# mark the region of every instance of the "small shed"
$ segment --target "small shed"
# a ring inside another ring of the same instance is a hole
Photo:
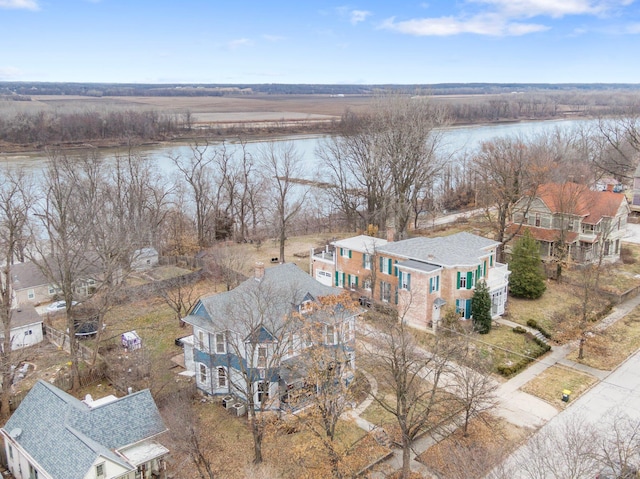
[[[121,335],[121,341],[123,347],[129,350],[136,350],[142,348],[142,343],[141,339],[138,335],[135,330],[133,331],[126,332]]]

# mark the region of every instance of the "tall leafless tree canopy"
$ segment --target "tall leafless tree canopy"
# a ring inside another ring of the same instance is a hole
[[[425,98],[393,95],[378,97],[370,114],[345,113],[342,118],[340,136],[327,139],[316,151],[322,163],[321,177],[330,184],[329,190],[336,205],[347,218],[352,227],[356,227],[358,218],[365,225],[372,224],[384,229],[391,222],[399,239],[406,236],[416,198],[425,196],[436,179],[442,165],[442,160],[438,153],[441,137],[440,127],[446,126],[447,120],[444,110],[433,106]]]

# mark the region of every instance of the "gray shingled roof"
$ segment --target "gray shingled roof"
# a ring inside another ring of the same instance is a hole
[[[238,317],[255,317],[259,314],[276,322],[283,319],[293,311],[295,307],[301,303],[308,293],[316,299],[322,296],[338,295],[345,291],[339,288],[323,285],[292,263],[287,263],[265,269],[264,277],[259,281],[251,277],[229,292],[202,297],[189,316],[184,318],[185,322],[212,332],[228,329],[243,334],[251,333],[246,328],[251,321],[237,321]]]
[[[50,282],[35,263],[29,262],[22,263],[18,263],[11,266],[12,287],[16,290],[26,289],[49,284]]]
[[[478,264],[479,258],[487,255],[489,248],[497,246],[498,242],[466,232],[462,232],[450,236],[429,238],[425,237],[417,237],[389,243],[378,248],[377,253],[382,254],[389,254],[445,267],[462,266],[474,266]]]
[[[14,439],[52,478],[59,479],[83,479],[99,456],[103,456],[127,468],[133,468],[113,451],[167,431],[158,410],[148,390],[141,391],[97,407],[91,408],[82,402],[50,384],[40,380],[33,387],[2,429],[8,435],[19,428],[22,432]]]
[[[38,314],[36,310],[33,306],[29,304],[25,304],[11,310],[11,325],[12,329],[15,328],[25,326],[32,324],[42,323],[42,317]],[[0,324],[0,331],[4,330]]]

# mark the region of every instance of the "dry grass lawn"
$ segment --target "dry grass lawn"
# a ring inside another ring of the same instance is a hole
[[[462,478],[483,477],[522,442],[531,432],[531,431],[513,425],[503,420],[491,416],[486,413],[470,421],[467,437],[460,428],[442,441],[428,449],[419,456],[420,461],[443,478]]]
[[[569,368],[556,365],[549,368],[536,378],[524,385],[521,389],[525,392],[532,394],[552,404],[558,408],[563,408],[569,404],[562,401],[562,392],[566,389],[571,391],[570,401],[578,397],[598,380],[595,377]]]
[[[603,331],[596,332],[589,334],[584,346],[584,359],[577,360],[578,350],[573,351],[568,357],[571,360],[602,370],[612,370],[624,361],[628,356],[636,351],[640,348],[640,309],[637,308],[628,315]]]

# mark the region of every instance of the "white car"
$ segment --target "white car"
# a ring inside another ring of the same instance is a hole
[[[66,303],[63,299],[62,301],[57,301],[52,303],[46,308],[48,312],[54,313],[55,312],[64,311],[66,308]],[[74,306],[78,304],[76,301],[72,301],[72,306]]]

